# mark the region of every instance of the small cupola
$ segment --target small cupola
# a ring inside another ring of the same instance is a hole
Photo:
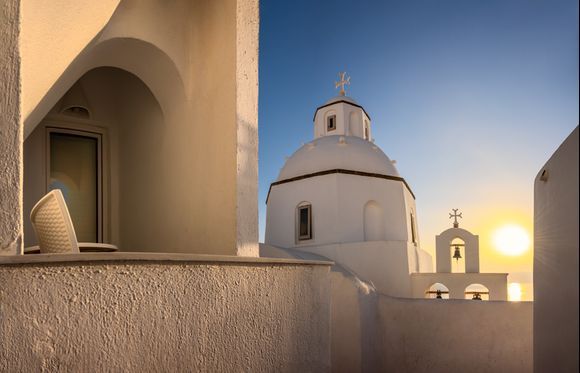
[[[362,106],[358,104],[355,100],[346,95],[345,85],[350,85],[350,77],[346,77],[346,72],[338,73],[339,77],[339,81],[335,83],[335,88],[340,88],[339,95],[331,99],[321,106],[317,108],[314,117],[314,138],[319,138],[325,136],[332,136],[336,135],[345,136],[355,136],[370,141],[371,139],[371,123],[370,118]]]

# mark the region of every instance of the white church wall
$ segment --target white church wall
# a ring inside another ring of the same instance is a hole
[[[265,243],[286,248],[329,244],[341,242],[365,242],[364,213],[365,205],[370,201],[375,201],[383,212],[384,223],[383,227],[385,239],[397,241],[407,241],[408,237],[405,219],[400,219],[405,213],[405,204],[403,194],[404,185],[398,181],[342,174],[330,174],[272,186],[268,202]],[[312,204],[313,224],[313,240],[296,242],[295,223],[296,205],[306,200]]]
[[[379,321],[376,334],[377,345],[378,371],[411,372],[531,372],[533,368],[532,302],[484,302],[469,300],[402,299],[379,295],[377,309]]]
[[[577,126],[551,157],[537,175],[534,186],[534,372],[574,372],[579,370],[579,327],[578,323],[579,307],[579,202],[578,198],[579,188],[579,130]]]
[[[330,368],[330,287],[328,263],[273,260],[186,255],[176,256],[150,254],[118,253],[118,255],[105,254],[65,255],[50,255],[51,264],[35,263],[39,256],[6,257],[0,260],[0,277],[2,300],[0,323],[0,372],[64,371],[122,371],[126,372],[211,371],[307,371],[328,372]]]
[[[381,293],[397,297],[412,297],[411,278],[408,271],[408,256],[407,243],[400,241],[371,241],[365,242],[346,243],[304,247],[298,249],[327,257],[356,274],[361,280],[372,284]]]
[[[80,1],[58,13],[51,5],[28,2],[22,18],[23,41],[36,40],[25,47],[22,62],[23,80],[22,89],[26,98],[24,124],[27,136],[73,84],[88,71],[101,66],[117,67],[138,76],[152,92],[161,107],[167,132],[158,138],[157,147],[166,155],[154,161],[169,160],[162,172],[164,176],[177,175],[174,189],[161,195],[169,200],[168,205],[179,203],[173,211],[166,207],[154,216],[170,216],[176,224],[166,223],[162,237],[147,241],[147,245],[168,248],[164,250],[257,256],[257,61],[258,1],[174,2],[170,5],[154,2],[125,1],[118,7],[112,2],[93,7]],[[91,14],[91,23],[75,14],[75,8],[85,6]],[[38,61],[55,61],[54,69],[41,70]],[[160,231],[159,224],[141,228],[141,232]],[[52,41],[70,37],[57,48]],[[42,73],[42,78],[37,85],[35,77]],[[59,56],[52,58],[55,51],[61,51]],[[151,188],[160,182],[153,180]]]

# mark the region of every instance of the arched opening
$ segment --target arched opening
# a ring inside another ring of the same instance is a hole
[[[449,290],[444,284],[440,283],[435,283],[429,287],[425,292],[425,298],[432,299],[449,299]]]
[[[347,135],[354,136],[359,136],[361,135],[361,131],[360,114],[355,111],[351,111],[349,115],[349,122]]]
[[[465,288],[465,299],[480,300],[489,300],[489,289],[485,286],[481,284],[471,284]]]
[[[336,114],[333,110],[326,113],[325,118],[326,133],[328,134],[332,134],[336,132],[337,126],[337,118]]]
[[[365,204],[364,209],[364,237],[365,241],[378,241],[385,240],[385,222],[384,213],[382,207],[375,201],[370,201]]]
[[[38,200],[49,191],[57,188],[62,189],[79,242],[114,243],[121,250],[158,251],[163,248],[159,239],[150,236],[161,229],[159,217],[164,215],[165,196],[173,194],[170,178],[166,177],[171,158],[162,145],[163,138],[169,136],[160,104],[147,86],[136,76],[126,70],[110,67],[100,67],[91,70],[78,79],[34,129],[24,142],[24,207],[26,216]],[[29,219],[25,219],[24,239],[26,247],[37,244]],[[85,108],[88,115],[81,115],[81,111],[69,108]]]
[[[465,242],[460,238],[455,238],[451,241],[450,245],[451,267],[452,273],[466,273],[465,258]]]

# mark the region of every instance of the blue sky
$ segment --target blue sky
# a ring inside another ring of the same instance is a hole
[[[490,219],[517,216],[531,224],[533,209],[533,180],[542,165],[578,123],[578,1],[497,0],[359,1],[281,1],[265,0],[261,2],[259,127],[260,237],[262,241],[265,227],[265,200],[269,185],[276,177],[285,160],[303,143],[312,140],[312,118],[315,108],[336,94],[333,85],[339,71],[347,71],[352,78],[347,94],[363,105],[372,118],[373,138],[391,159],[396,159],[399,172],[408,182],[416,195],[422,244],[429,250],[434,246],[434,235],[449,226],[447,211],[457,207],[463,210],[465,218],[462,224],[468,228],[487,226]]]

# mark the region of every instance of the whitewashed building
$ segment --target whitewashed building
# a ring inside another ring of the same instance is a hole
[[[412,290],[409,273],[432,270],[431,256],[420,248],[415,197],[409,185],[396,169],[393,161],[373,142],[371,120],[364,108],[342,91],[340,95],[331,99],[316,109],[314,117],[314,140],[302,146],[287,160],[275,182],[271,184],[267,200],[267,212],[265,244],[283,248],[297,249],[321,255],[336,261],[349,268],[384,292],[398,296],[409,296]]]

